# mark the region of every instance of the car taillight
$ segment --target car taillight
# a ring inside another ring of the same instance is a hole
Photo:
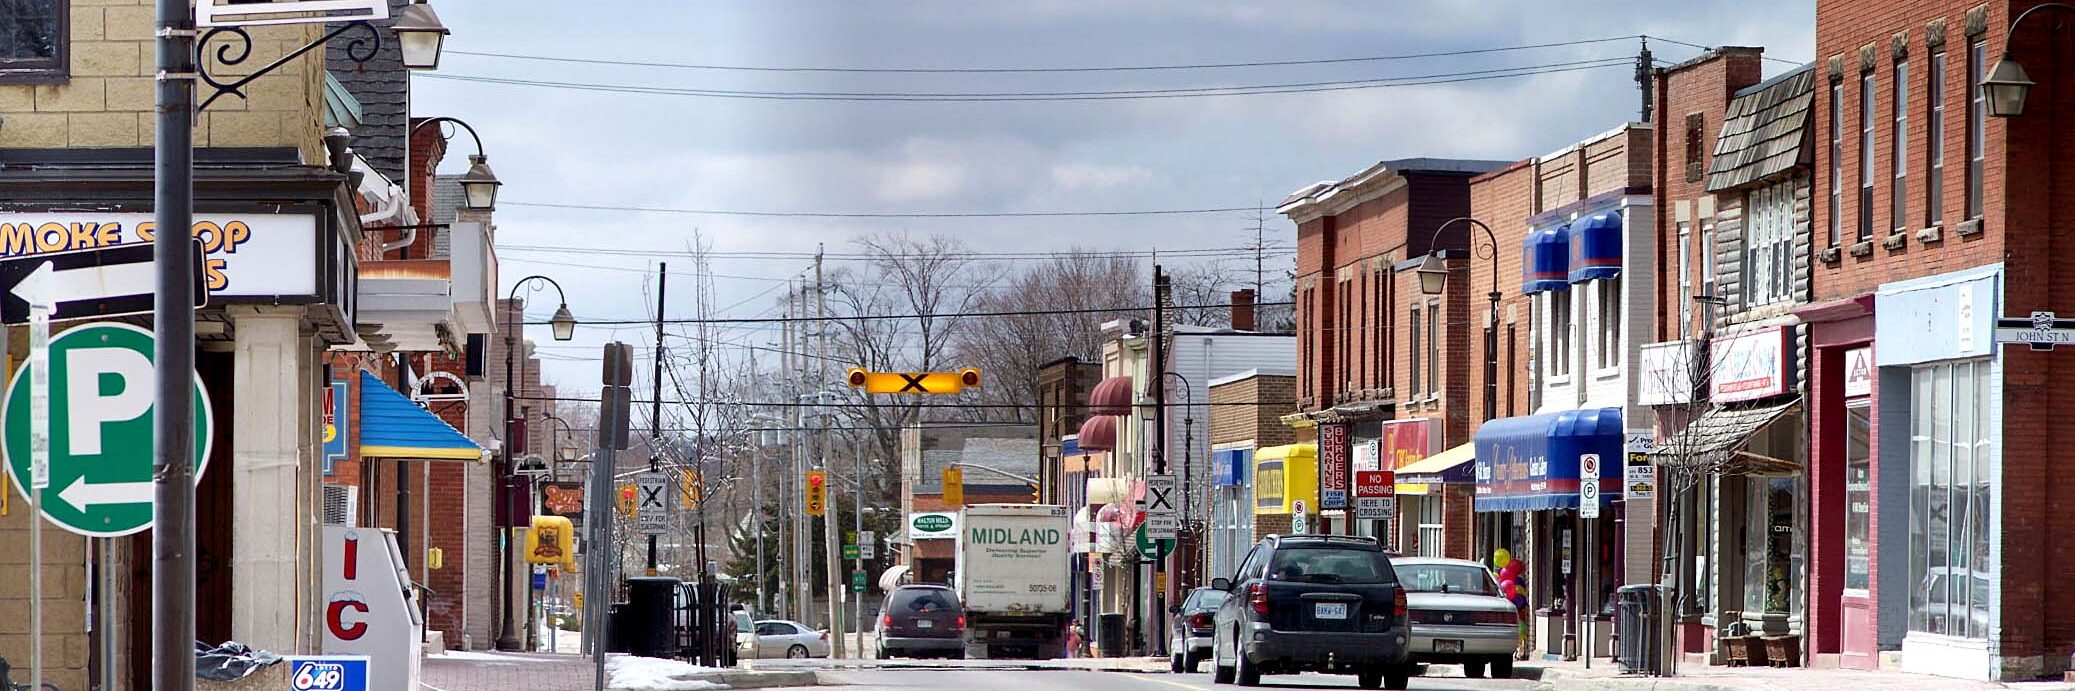
[[[1511,627],[1517,625],[1517,614],[1513,611],[1490,611],[1486,612],[1478,612],[1473,615],[1474,623],[1482,625],[1502,625]]]
[[[953,629],[962,629],[966,627],[966,617],[961,614],[956,617]]]
[[[883,614],[880,623],[881,628],[890,628],[892,624],[892,619],[890,614]]]
[[[1193,628],[1209,628],[1211,625],[1211,619],[1209,614],[1205,613],[1199,613],[1190,616],[1188,620],[1188,625]]]
[[[1258,615],[1266,615],[1269,611],[1267,592],[1264,584],[1256,583],[1249,586],[1248,590],[1249,600],[1252,610]],[[1402,612],[1402,594],[1401,596],[1401,614]]]
[[[828,631],[821,631],[820,634],[820,639],[823,641],[827,641],[829,636]]]
[[[1403,618],[1407,615],[1408,609],[1408,603],[1405,591],[1401,588],[1395,591],[1394,612],[1395,616]]]

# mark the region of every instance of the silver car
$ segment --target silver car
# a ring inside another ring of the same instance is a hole
[[[1484,677],[1488,667],[1493,678],[1510,678],[1519,637],[1518,610],[1503,596],[1489,572],[1477,561],[1416,557],[1400,557],[1392,560],[1400,582],[1406,591],[1411,629],[1408,658],[1415,663],[1461,663],[1468,678]]]

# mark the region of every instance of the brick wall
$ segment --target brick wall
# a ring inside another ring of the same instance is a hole
[[[1714,222],[1701,218],[1703,209],[1714,202],[1706,189],[1705,174],[1728,101],[1735,91],[1759,82],[1762,74],[1761,52],[1754,48],[1725,47],[1658,73],[1656,110],[1660,124],[1655,133],[1659,164],[1655,186],[1658,198],[1655,233],[1660,277],[1674,277],[1678,272],[1679,209],[1687,209],[1690,243],[1689,270],[1698,273],[1702,262],[1712,260],[1709,248],[1703,246],[1703,229]],[[1673,280],[1656,280],[1654,332],[1648,342],[1678,340],[1680,310],[1679,285]],[[1703,333],[1705,311],[1697,303],[1690,312],[1689,333]],[[1727,231],[1718,228],[1714,231],[1721,242],[1730,242]],[[1696,167],[1703,172],[1699,179],[1690,179],[1688,172]],[[1693,295],[1702,292],[1698,276],[1693,278]],[[1689,147],[1689,137],[1699,137],[1699,148]]]
[[[89,648],[92,642],[85,629],[87,539],[46,523],[42,530],[44,592],[41,599],[46,681],[65,689],[86,689]],[[25,682],[30,658],[29,609],[33,604],[29,585],[31,556],[29,526],[33,515],[9,477],[0,514],[0,582],[9,586],[0,592],[0,656],[16,667],[15,682]]]
[[[1294,409],[1295,378],[1287,375],[1257,375],[1248,378],[1209,387],[1212,405],[1209,416],[1208,440],[1211,445],[1252,441],[1257,448],[1297,443],[1295,430],[1280,422],[1280,416]]]
[[[154,92],[155,56],[153,37],[155,7],[149,0],[101,0],[70,3],[70,76],[61,83],[31,86],[0,84],[0,116],[7,120],[0,130],[0,148],[116,148],[153,146],[155,134]],[[323,53],[317,52],[246,86],[246,99],[224,96],[195,118],[196,147],[297,147],[309,161],[324,161],[321,139]],[[241,76],[320,36],[324,28],[316,24],[248,28],[253,38],[250,58],[233,70],[210,60],[212,76]],[[198,88],[198,100],[209,96],[210,88]],[[226,45],[221,38],[210,46]]]
[[[1491,290],[1495,271],[1497,290],[1502,294],[1499,312],[1499,378],[1495,408],[1497,418],[1531,413],[1528,405],[1531,308],[1532,300],[1519,292],[1522,274],[1521,249],[1529,229],[1527,219],[1535,209],[1535,167],[1531,160],[1471,180],[1471,215],[1490,226],[1497,246],[1497,257],[1491,261],[1471,261],[1468,270],[1469,283],[1474,289]],[[1481,424],[1485,395],[1485,377],[1482,365],[1470,367],[1468,377],[1471,387],[1469,411]],[[1480,303],[1471,309],[1481,312],[1489,308]]]

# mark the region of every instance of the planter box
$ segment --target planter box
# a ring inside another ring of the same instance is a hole
[[[1763,637],[1765,653],[1771,665],[1777,667],[1800,667],[1801,655],[1801,637],[1797,635],[1784,635]]]
[[[1770,666],[1770,658],[1762,637],[1754,635],[1747,636],[1725,636],[1720,639],[1725,655],[1725,660],[1729,666]]]

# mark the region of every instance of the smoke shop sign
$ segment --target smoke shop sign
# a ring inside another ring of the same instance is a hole
[[[312,214],[197,214],[191,230],[202,245],[204,284],[213,297],[267,297],[316,295],[318,291],[318,218]],[[79,250],[150,244],[156,235],[155,218],[150,213],[0,212],[0,257],[21,257]]]

